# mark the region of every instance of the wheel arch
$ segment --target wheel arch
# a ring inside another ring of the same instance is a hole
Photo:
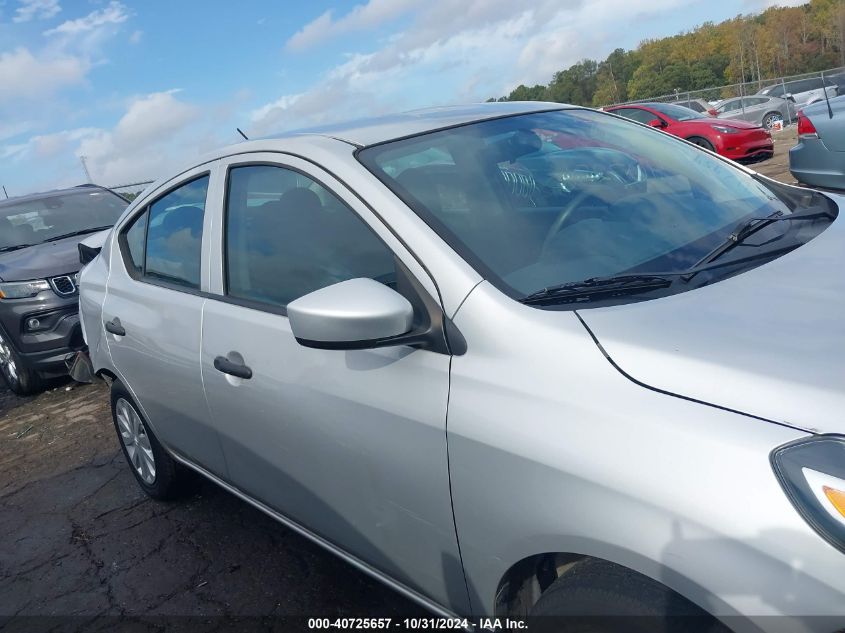
[[[525,556],[509,566],[499,580],[493,601],[494,615],[498,617],[525,617],[543,593],[554,581],[574,568],[577,564],[589,560],[597,560],[607,562],[643,576],[658,583],[708,612],[712,614],[740,615],[721,599],[687,577],[659,562],[647,558],[632,551],[603,546],[591,547],[588,542],[570,545],[557,551],[545,551]]]
[[[116,381],[114,380],[119,380],[118,376],[110,370],[106,368],[101,368],[95,371],[95,375],[100,378],[108,380],[110,383]]]
[[[711,148],[703,147],[703,149],[708,149],[713,148],[709,151],[717,152],[717,144],[707,137],[700,134],[692,134],[683,138],[685,140],[698,146],[701,147],[695,140],[700,140],[706,142]]]

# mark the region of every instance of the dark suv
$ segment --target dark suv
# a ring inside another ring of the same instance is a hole
[[[0,374],[13,392],[23,395],[40,389],[42,377],[66,373],[65,360],[72,352],[84,347],[78,316],[78,295],[75,275],[80,267],[78,245],[85,235],[111,228],[129,203],[125,199],[109,190],[93,185],[83,186],[0,201]]]

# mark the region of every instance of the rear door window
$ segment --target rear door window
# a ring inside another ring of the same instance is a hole
[[[135,277],[197,290],[200,286],[201,254],[203,223],[209,179],[206,174],[177,187],[150,204],[121,234],[121,245],[128,270]]]
[[[728,112],[740,109],[740,99],[734,99],[729,101],[728,101],[719,106],[718,111],[721,113]]]

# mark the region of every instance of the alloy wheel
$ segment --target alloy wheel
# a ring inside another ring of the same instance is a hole
[[[132,404],[123,398],[118,398],[115,408],[119,432],[130,462],[140,477],[146,484],[151,485],[155,482],[156,472],[155,460],[146,429],[142,420]]]
[[[768,115],[763,121],[763,127],[769,131],[773,126],[775,121],[782,118],[774,115]]]

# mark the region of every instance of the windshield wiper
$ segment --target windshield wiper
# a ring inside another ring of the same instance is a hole
[[[106,225],[108,226],[93,227],[79,230],[62,234],[45,239],[43,243],[58,241],[67,238],[101,231],[111,229],[113,225]]]
[[[686,270],[654,273],[632,273],[601,277],[594,277],[579,281],[569,282],[544,288],[523,297],[520,302],[531,305],[548,305],[610,298],[667,288],[679,279],[685,283],[700,272],[730,265],[734,260],[725,264],[710,264],[717,258],[765,226],[773,222],[785,220],[802,220],[822,217],[835,218],[835,214],[825,209],[814,208],[785,215],[779,211],[769,216],[750,218],[740,223],[731,233],[726,240]],[[736,263],[744,262],[749,258],[740,258]],[[751,259],[760,257],[759,253]]]
[[[530,305],[539,305],[556,304],[607,298],[650,291],[669,287],[675,280],[671,278],[685,273],[661,273],[659,274],[626,274],[604,277],[594,277],[580,281],[576,281],[548,287],[532,293],[519,300],[523,303]]]
[[[17,250],[33,246],[33,244],[19,244],[15,245],[0,247],[0,253],[4,252],[8,252]]]
[[[737,225],[724,241],[700,259],[684,273],[683,280],[687,282],[700,272],[707,269],[707,265],[717,259],[755,233],[771,223],[780,221],[812,219],[825,216],[834,219],[834,215],[831,211],[824,209],[808,209],[808,210],[785,215],[779,210],[768,216],[762,217],[753,217],[746,220]]]

